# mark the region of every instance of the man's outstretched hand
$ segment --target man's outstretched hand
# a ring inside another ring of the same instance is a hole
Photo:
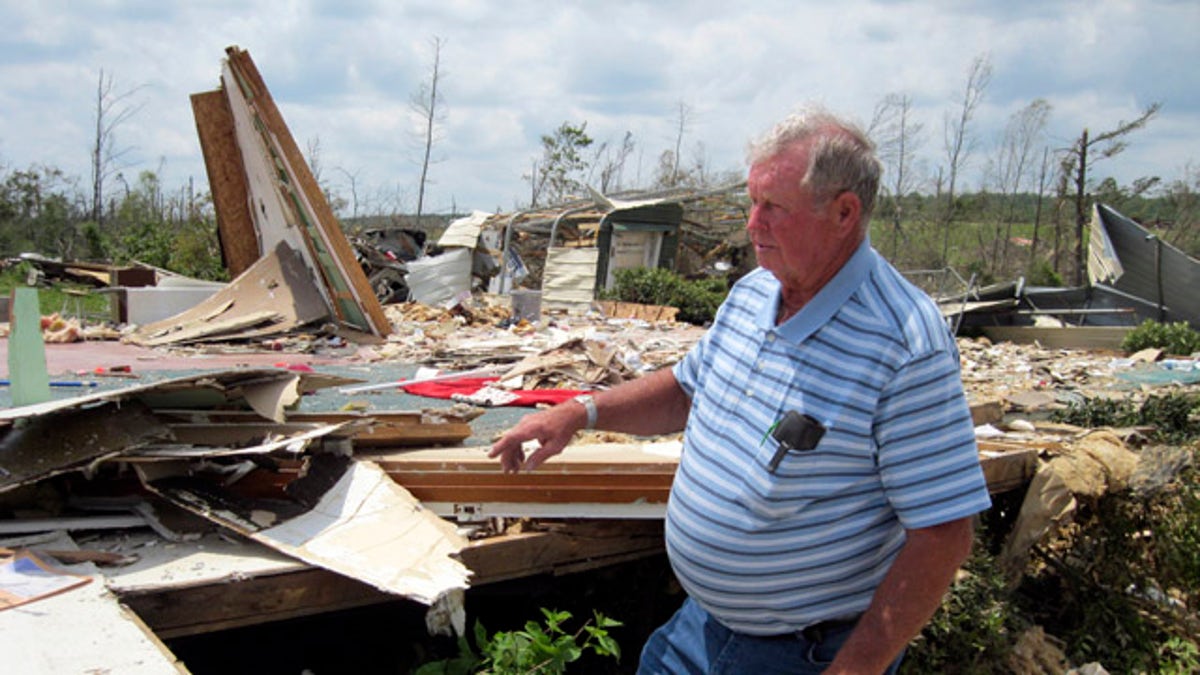
[[[516,473],[523,470],[532,471],[549,458],[562,452],[574,434],[586,425],[586,410],[580,403],[568,401],[551,408],[526,416],[494,443],[488,454],[489,458],[499,458],[503,469],[507,473]],[[525,447],[531,440],[538,447],[526,458]]]

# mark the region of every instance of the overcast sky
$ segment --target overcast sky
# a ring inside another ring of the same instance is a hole
[[[434,36],[442,39],[443,122],[431,169],[425,210],[508,210],[529,200],[525,174],[540,151],[540,138],[564,122],[585,123],[592,139],[616,145],[629,130],[638,148],[627,164],[625,182],[649,180],[659,153],[674,146],[680,103],[692,111],[681,153],[688,162],[701,155],[710,170],[742,170],[745,144],[806,99],[815,100],[867,123],[877,102],[893,91],[911,96],[925,137],[922,149],[928,169],[943,163],[943,118],[957,109],[972,60],[986,53],[994,71],[973,129],[979,142],[967,183],[971,190],[1009,116],[1040,96],[1052,105],[1048,143],[1065,147],[1086,127],[1096,134],[1137,116],[1154,101],[1164,108],[1146,129],[1131,136],[1129,150],[1096,166],[1096,177],[1113,176],[1123,185],[1148,174],[1174,181],[1200,159],[1200,4],[1197,0],[1005,1],[801,0],[597,1],[369,0],[232,2],[0,0],[0,166],[12,171],[44,163],[88,183],[98,77],[102,69],[136,112],[114,132],[130,183],[141,170],[158,171],[167,188],[207,183],[188,96],[217,87],[225,48],[234,44],[250,52],[301,148],[319,140],[321,178],[347,198],[352,175],[364,206],[400,194],[412,209],[419,175],[419,127],[409,101],[431,72]]]

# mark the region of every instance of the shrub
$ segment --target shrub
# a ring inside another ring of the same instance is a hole
[[[1196,629],[1200,557],[1195,548],[1200,537],[1200,500],[1196,492],[1197,473],[1193,449],[1190,465],[1162,487],[1151,490],[1123,490],[1100,499],[1080,498],[1073,524],[1064,529],[1060,541],[1036,549],[1041,563],[1023,582],[1019,594],[1024,610],[1065,643],[1070,660],[1075,663],[1098,662],[1113,673],[1188,673],[1200,652]]]
[[[471,673],[487,673],[491,675],[523,675],[533,673],[560,674],[565,672],[567,664],[577,661],[588,651],[600,656],[620,659],[620,648],[606,630],[623,624],[594,611],[594,621],[589,621],[573,634],[565,631],[562,625],[573,617],[569,612],[543,609],[544,625],[529,620],[522,631],[500,631],[489,637],[481,623],[476,622],[474,636],[478,654],[473,650],[465,636],[459,639],[460,656],[424,664],[415,671],[415,675],[467,675]]]
[[[615,271],[615,287],[601,294],[603,298],[635,303],[675,307],[680,310],[677,316],[679,320],[698,325],[704,325],[711,322],[718,308],[728,292],[727,284],[723,278],[709,278],[690,281],[665,268],[630,268]]]
[[[1052,420],[1087,428],[1145,426],[1154,427],[1154,438],[1164,442],[1186,442],[1200,436],[1200,425],[1193,421],[1192,415],[1200,402],[1200,398],[1183,393],[1173,393],[1162,396],[1151,395],[1139,406],[1127,399],[1087,398],[1072,403],[1065,409],[1052,412]]]
[[[1006,659],[1016,638],[1029,624],[1010,599],[1008,590],[999,566],[985,548],[977,543],[962,572],[952,585],[941,608],[910,646],[902,664],[902,673],[969,673],[977,675],[1008,673]]]
[[[1122,349],[1130,352],[1134,352],[1149,348],[1160,348],[1171,354],[1188,355],[1200,351],[1200,334],[1184,321],[1164,324],[1151,320],[1146,320],[1127,334],[1122,343]]]

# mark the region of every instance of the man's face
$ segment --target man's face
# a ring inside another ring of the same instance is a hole
[[[837,199],[819,203],[807,188],[800,186],[807,166],[807,149],[803,146],[793,146],[784,152],[756,163],[751,167],[748,178],[748,191],[752,204],[747,230],[759,264],[779,279],[785,289],[814,290],[829,280],[857,245],[847,251],[848,239],[853,233],[838,216],[839,208]]]

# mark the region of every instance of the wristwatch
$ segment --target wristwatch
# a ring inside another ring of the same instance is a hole
[[[592,394],[581,394],[573,398],[573,400],[583,405],[586,411],[587,418],[585,428],[589,430],[594,428],[597,421],[598,414],[596,405]]]

